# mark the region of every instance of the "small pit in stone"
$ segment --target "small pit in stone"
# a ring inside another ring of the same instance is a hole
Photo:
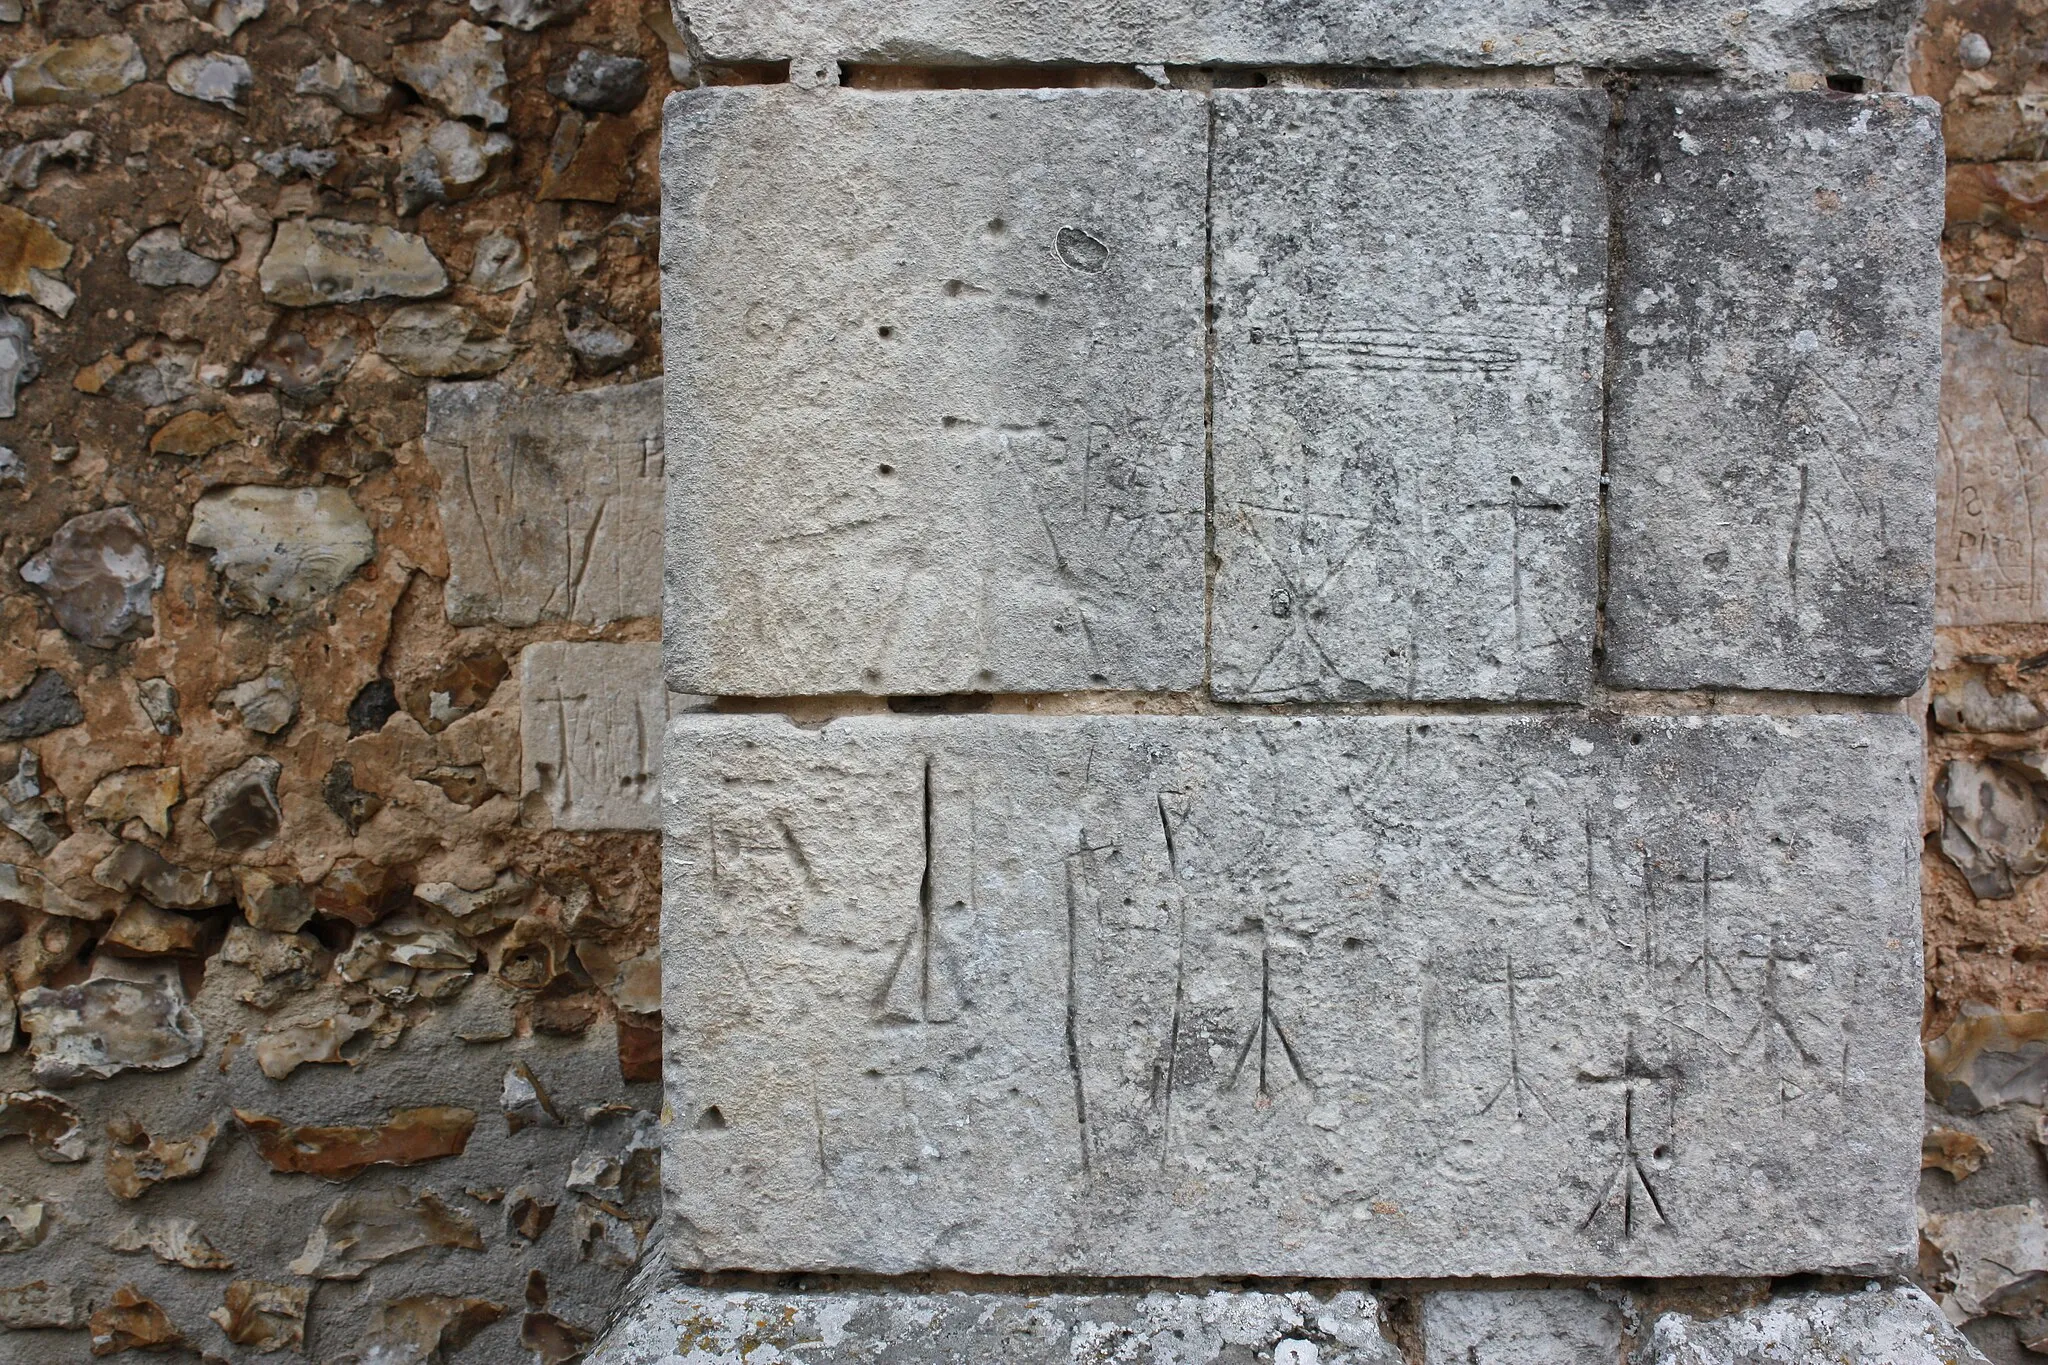
[[[1098,273],[1105,268],[1110,253],[1107,245],[1086,231],[1072,226],[1061,228],[1056,236],[1055,247],[1058,255],[1069,267],[1079,272],[1091,274]]]

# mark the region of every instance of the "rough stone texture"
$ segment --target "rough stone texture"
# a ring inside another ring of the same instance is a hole
[[[1913,11],[1904,5],[1862,9],[1824,0],[1804,0],[1730,24],[1723,9],[1697,0],[1660,0],[1648,5],[1610,1],[1563,8],[1533,0],[1501,4],[1448,0],[1421,8],[1324,0],[1230,0],[1192,7],[1169,0],[1084,0],[1056,5],[1017,6],[992,0],[940,0],[910,5],[871,0],[850,4],[813,0],[676,0],[675,9],[707,56],[725,60],[812,58],[945,62],[962,60],[1187,63],[1337,63],[1387,67],[1578,64],[1721,69],[1740,74],[1827,70],[1882,78],[1902,44]]]
[[[20,578],[41,591],[62,628],[81,643],[95,648],[114,648],[126,640],[149,633],[154,624],[153,597],[162,580],[145,529],[131,508],[123,506],[80,515],[65,522],[42,550],[20,566]]]
[[[664,458],[660,380],[581,393],[517,395],[494,383],[438,385],[430,389],[426,449],[440,482],[438,501],[451,564],[446,608],[451,621],[462,626],[492,621],[519,627],[554,618],[594,625],[659,614]]]
[[[1206,719],[993,717],[843,720],[811,732],[773,718],[681,718],[671,723],[664,794],[669,1244],[679,1263],[719,1267],[1190,1275],[1751,1274],[1901,1262],[1912,1246],[1910,1190],[1918,1152],[1917,734],[1900,718]]]
[[[2040,427],[2030,418],[2037,401],[2048,402],[2039,382],[2048,378],[2048,360],[2039,346],[2021,343],[1996,319],[1974,327],[1953,308],[1943,339],[1948,361],[1941,395],[1939,507],[1936,546],[1938,624],[1959,626],[2048,620],[2048,557],[2036,553],[2037,538],[2048,537],[2048,453]]]
[[[664,301],[672,478],[667,599],[670,684],[687,692],[765,695],[1193,687],[1202,673],[1204,107],[1182,93],[1113,91],[907,93],[879,99],[835,92],[706,88],[671,99],[665,127]]]
[[[659,644],[550,643],[529,646],[520,657],[522,796],[556,828],[587,830],[658,829],[660,747],[670,710]]]
[[[974,1365],[997,1358],[1020,1365],[1061,1365],[1081,1361],[1170,1361],[1180,1365],[1217,1365],[1253,1359],[1291,1365],[1399,1365],[1403,1357],[1389,1338],[1379,1303],[1360,1290],[1315,1293],[1217,1292],[1084,1293],[902,1292],[761,1292],[676,1284],[645,1294],[590,1353],[591,1365],[743,1365],[748,1361],[811,1365]]]
[[[1607,207],[1601,176],[1608,101],[1596,92],[1404,91],[1219,96],[1214,203],[1215,306],[1212,690],[1225,700],[1584,698],[1591,683],[1600,493]]]
[[[1887,1288],[1874,1285],[1859,1294],[1820,1293],[1788,1294],[1724,1316],[1712,1317],[1680,1312],[1659,1313],[1650,1327],[1648,1342],[1631,1358],[1640,1365],[1979,1365],[1985,1358],[1944,1317],[1922,1291],[1909,1285]]]
[[[1551,1290],[1465,1291],[1432,1293],[1423,1297],[1420,1314],[1424,1365],[1589,1365],[1593,1362],[1620,1360],[1625,1326],[1620,1308],[1586,1290]]]
[[[271,248],[263,259],[259,276],[264,296],[282,306],[305,307],[356,302],[379,297],[427,297],[441,292],[448,284],[447,272],[422,238],[390,228],[329,220],[292,220],[278,224]]]
[[[521,824],[518,653],[546,639],[652,640],[655,592],[638,621],[609,625],[451,626],[434,468],[422,451],[428,382],[393,365],[376,335],[410,297],[341,299],[390,286],[431,289],[511,350],[503,381],[540,394],[583,385],[558,306],[619,329],[627,358],[606,385],[657,376],[657,115],[674,70],[640,0],[591,0],[534,33],[505,32],[505,125],[432,134],[448,120],[393,88],[395,47],[439,41],[469,5],[256,5],[247,0],[17,6],[0,0],[0,61],[19,96],[68,54],[95,67],[64,102],[0,102],[0,448],[0,708],[48,674],[76,694],[78,722],[37,706],[3,713],[42,732],[0,742],[0,1095],[36,1089],[20,997],[80,990],[95,964],[141,943],[178,976],[205,1050],[184,1065],[68,1085],[88,1159],[56,1166],[20,1137],[0,1145],[0,1361],[84,1361],[96,1334],[166,1322],[192,1345],[169,1360],[277,1361],[299,1335],[320,1365],[431,1358],[525,1360],[522,1327],[564,1339],[600,1326],[656,1201],[566,1188],[585,1148],[609,1152],[614,1119],[585,1120],[593,1106],[658,1109],[658,999],[645,986],[655,929],[657,842],[649,832],[582,833]],[[545,93],[546,78],[587,48],[640,58],[652,88],[614,137],[616,204],[538,204],[534,183],[567,104]],[[376,1127],[394,1110],[447,1105],[481,1115],[463,1153],[405,1168],[373,1167],[345,1186],[271,1171],[229,1111],[267,1114],[296,1129]],[[394,1185],[429,1192],[474,1221],[486,1250],[426,1247],[314,1291],[288,1268],[341,1195]],[[73,517],[131,510],[140,575],[102,574],[103,536],[54,596],[20,576]],[[237,517],[232,553],[185,543],[197,505],[245,489],[322,490],[339,518]],[[213,706],[220,693],[275,670],[297,681],[298,716],[274,737]],[[166,78],[180,56],[232,53],[256,75],[238,110],[176,93]],[[508,1136],[497,1095],[515,1056],[551,1091],[559,1118]],[[326,294],[262,267],[280,224],[313,224],[296,263]],[[131,845],[164,862],[118,892],[91,874]],[[156,1247],[196,1257],[178,1219],[236,1266],[225,1273],[158,1261]],[[98,620],[125,637],[102,647],[65,632],[57,600],[75,624]],[[264,592],[268,565],[307,597],[292,607]],[[431,143],[438,190],[406,174]],[[507,1220],[511,1190],[553,1220]],[[525,1308],[529,1270],[547,1278],[546,1306]],[[135,1253],[109,1251],[139,1217]]]
[[[249,486],[212,489],[196,501],[186,543],[213,551],[212,564],[220,576],[222,600],[234,609],[259,614],[309,607],[336,590],[374,555],[375,537],[366,519],[342,487],[294,488]]]
[[[1929,104],[1893,96],[1749,95],[1646,92],[1629,98],[1620,133],[1617,188],[1620,241],[1608,447],[1610,480],[1606,676],[1618,685],[1672,688],[1711,686],[1901,695],[1919,688],[1929,663],[1932,595],[1933,467],[1939,358],[1937,237],[1941,220],[1939,127]]]

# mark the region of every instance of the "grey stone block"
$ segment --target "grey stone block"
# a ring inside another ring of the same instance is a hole
[[[891,62],[1007,61],[1011,62],[1332,63],[1405,67],[1582,64],[1684,69],[1705,67],[1753,76],[1789,71],[1850,71],[1882,78],[1900,50],[1915,11],[1909,5],[1856,6],[1841,0],[1796,0],[1731,21],[1725,7],[1700,0],[1603,0],[1565,7],[1536,0],[1434,0],[1425,7],[1375,0],[1228,0],[1192,5],[1170,0],[1065,0],[1058,4],[1021,5],[995,0],[784,0],[675,0],[675,11],[706,55],[718,60],[829,57]]]
[[[997,1360],[1016,1365],[1065,1365],[1085,1361],[1228,1365],[1256,1359],[1279,1365],[1400,1365],[1402,1354],[1387,1338],[1379,1305],[1370,1294],[1355,1290],[1319,1293],[1214,1292],[1084,1293],[873,1291],[760,1292],[674,1284],[640,1298],[587,1357],[595,1365],[742,1365],[767,1359],[799,1365],[975,1365]]]
[[[1668,688],[1705,686],[1901,695],[1920,686],[1931,654],[1936,407],[1940,368],[1942,149],[1933,102],[1895,96],[1753,95],[1668,90],[1632,96],[1621,128],[1616,187],[1621,235],[1609,435],[1610,563],[1605,672],[1617,685]]]
[[[1202,676],[1204,502],[1203,293],[1207,110],[1185,94],[1101,90],[862,94],[758,86],[680,92],[666,107],[663,267],[671,479],[667,597],[670,684],[683,692],[759,695],[1192,688]]]
[[[1996,319],[1973,326],[1967,313],[1952,312],[1945,327],[1940,432],[1940,495],[1938,499],[1936,624],[1940,626],[1966,626],[2012,622],[2048,622],[2048,556],[2038,549],[2048,538],[2048,436],[2028,415],[2048,408],[2048,348],[2019,341]]]
[[[1623,1342],[1623,1315],[1618,1307],[1586,1289],[1550,1290],[1478,1290],[1431,1293],[1421,1300],[1424,1365],[1620,1365]]]
[[[1608,213],[1602,171],[1608,102],[1596,91],[1247,92],[1218,96],[1214,207],[1215,321],[1212,690],[1228,700],[1583,698],[1590,686],[1595,618]]]
[[[1650,1326],[1647,1340],[1632,1358],[1637,1365],[1776,1365],[1780,1362],[1819,1365],[1988,1365],[1984,1357],[1921,1290],[1913,1285],[1872,1286],[1860,1293],[1840,1294],[1816,1292],[1775,1296],[1758,1305],[1722,1317],[1704,1317],[1682,1312],[1660,1313]]]
[[[582,830],[657,829],[658,754],[670,711],[658,643],[548,643],[531,644],[520,653],[522,797],[537,802],[554,828]]]
[[[529,626],[548,618],[593,625],[659,615],[664,463],[661,380],[579,392],[518,394],[495,382],[430,385],[425,448],[440,482],[438,503],[451,561],[445,604],[452,623]]]
[[[806,731],[774,717],[683,717],[670,724],[664,783],[667,1212],[677,1261],[714,1268],[1144,1275],[1761,1274],[1903,1262],[1911,1252],[1919,1134],[1918,736],[1903,717],[1841,714],[1798,718],[864,718]]]

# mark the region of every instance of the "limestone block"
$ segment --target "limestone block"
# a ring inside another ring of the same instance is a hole
[[[1699,1317],[1683,1312],[1660,1313],[1649,1327],[1648,1340],[1635,1358],[1643,1365],[1773,1365],[1788,1361],[1851,1365],[1988,1365],[1984,1357],[1920,1288],[1909,1284],[1888,1287],[1872,1284],[1862,1292],[1843,1294],[1815,1292],[1774,1296],[1763,1303],[1722,1317]]]
[[[1425,1365],[1589,1365],[1622,1360],[1623,1320],[1619,1307],[1584,1289],[1537,1290],[1514,1289],[1441,1292],[1426,1295],[1420,1305]]]
[[[671,479],[667,609],[671,685],[713,694],[1191,689],[1203,673],[1203,289],[1207,111],[1182,93],[1091,90],[862,94],[756,87],[695,89],[671,97],[666,119],[663,266]]]
[[[446,607],[452,623],[528,626],[547,618],[593,625],[659,614],[664,450],[659,380],[577,392],[518,395],[494,382],[430,386],[426,448],[440,482],[439,507],[451,557]]]
[[[1996,319],[1977,323],[1952,313],[1944,334],[1945,366],[1941,398],[1938,519],[1936,541],[1936,623],[1955,626],[2048,621],[2048,555],[2037,554],[2037,543],[2048,538],[2048,437],[2029,415],[2048,406],[2048,348],[2019,342]]]
[[[895,1360],[964,1365],[1000,1359],[1010,1365],[1067,1365],[1081,1361],[1156,1361],[1187,1365],[1222,1365],[1255,1359],[1281,1365],[1399,1365],[1403,1357],[1387,1337],[1384,1317],[1374,1296],[1354,1289],[1322,1294],[1212,1291],[1131,1293],[805,1292],[777,1293],[736,1291],[677,1284],[640,1298],[589,1354],[593,1365],[665,1365],[683,1358],[701,1365],[739,1365],[764,1359],[833,1365]]]
[[[1899,695],[1919,687],[1931,655],[1936,425],[1940,359],[1942,152],[1934,104],[1898,96],[1769,95],[1663,91],[1632,97],[1621,128],[1616,182],[1620,244],[1609,437],[1610,559],[1605,672],[1618,685],[1668,688],[1710,686]]]
[[[538,800],[555,828],[585,830],[657,829],[658,753],[670,710],[658,643],[548,643],[528,645],[520,654],[522,797]]]
[[[1215,286],[1213,691],[1230,700],[1583,698],[1590,686],[1597,578],[1607,205],[1601,175],[1608,104],[1597,91],[1238,92],[1218,97],[1213,243]]]
[[[1182,1276],[1749,1275],[1904,1262],[1911,1252],[1919,1122],[1918,738],[1905,717],[1036,717],[852,718],[807,731],[776,717],[726,715],[672,721],[664,766],[665,1162],[670,1248],[681,1263],[706,1267]]]
[[[1422,6],[1383,0],[1220,0],[1193,6],[1176,0],[1080,0],[1024,5],[997,0],[674,0],[675,11],[702,52],[714,60],[768,60],[813,56],[893,62],[1001,61],[1325,63],[1396,66],[1580,64],[1718,69],[1742,73],[1846,70],[1880,78],[1901,47],[1913,12],[1903,5],[1872,11],[1840,0],[1798,0],[1730,22],[1726,7],[1697,0],[1606,0],[1564,7],[1539,0],[1437,0]]]

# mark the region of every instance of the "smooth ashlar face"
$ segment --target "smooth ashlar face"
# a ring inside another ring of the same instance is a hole
[[[1246,92],[1218,98],[1213,208],[1214,382],[1212,690],[1237,702],[1391,699],[1582,700],[1591,686],[1598,552],[1608,211],[1602,169],[1607,100],[1587,91]]]
[[[683,691],[746,695],[1192,689],[1202,682],[1204,458],[1203,285],[1207,110],[1197,98],[1163,91],[1026,91],[859,95],[762,87],[693,90],[671,102],[667,128],[663,263],[671,461],[667,596],[670,683]]]
[[[1125,718],[854,719],[807,731],[773,718],[682,717],[670,729],[664,820],[669,1209],[678,1259],[708,1267],[1165,1275],[1773,1274],[1803,1267],[1893,1264],[1911,1247],[1918,1052],[1917,737],[1891,717],[1652,719]]]

